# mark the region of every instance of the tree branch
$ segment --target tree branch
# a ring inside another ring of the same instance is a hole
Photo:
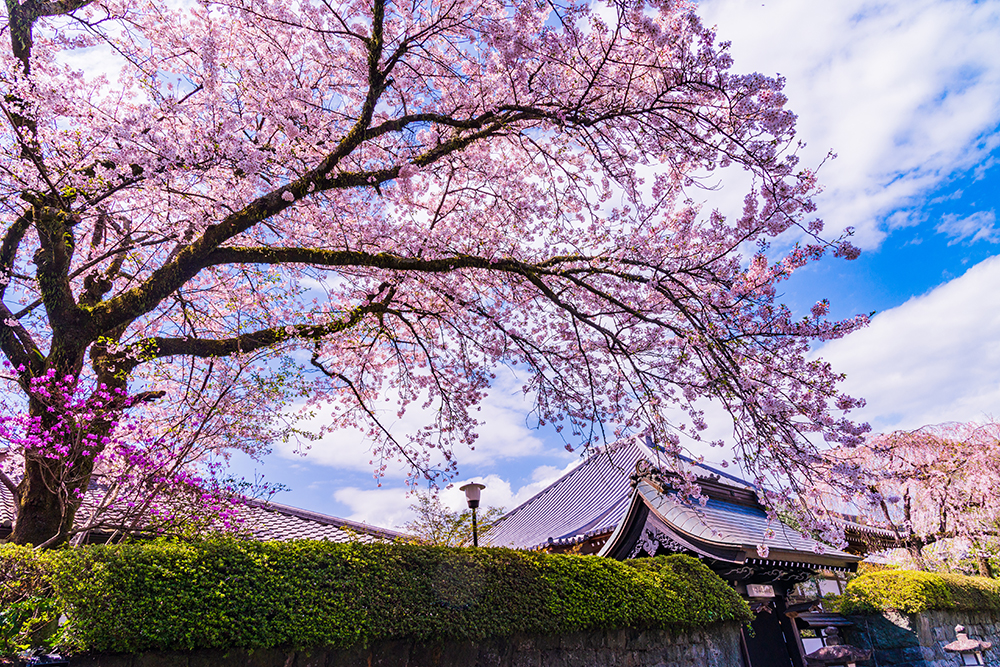
[[[180,355],[205,358],[224,357],[239,353],[244,354],[272,346],[283,341],[294,340],[315,340],[349,329],[357,324],[368,314],[380,314],[388,311],[388,304],[394,295],[394,289],[390,289],[382,300],[361,305],[351,311],[344,319],[321,325],[302,324],[268,328],[225,339],[210,339],[158,337],[143,339],[129,348],[129,352],[139,353],[141,360],[132,362],[133,367],[144,360]]]
[[[0,302],[0,348],[14,366],[19,376],[22,385],[26,386],[26,374],[39,369],[44,359],[42,354],[28,331],[15,319],[6,305]],[[19,369],[24,366],[24,373]]]
[[[21,241],[33,222],[33,209],[30,209],[15,220],[4,236],[0,248],[0,323],[0,348],[16,368],[22,366],[26,369],[30,369],[42,359],[41,352],[29,333],[16,319],[3,301]],[[21,381],[24,382],[24,373],[18,371]]]
[[[4,235],[0,248],[0,301],[5,294],[8,284],[7,276],[12,273],[20,243],[33,221],[33,211],[30,209],[16,219]]]
[[[464,268],[474,268],[517,273],[551,273],[554,267],[564,264],[588,261],[593,258],[582,255],[570,255],[556,256],[539,263],[529,263],[511,259],[488,259],[477,256],[461,254],[446,258],[424,259],[417,257],[405,257],[389,253],[368,253],[356,251],[334,251],[311,248],[267,247],[220,247],[207,256],[202,268],[223,264],[305,264],[319,266],[371,267],[391,270],[436,273],[445,273]]]
[[[39,0],[30,0],[25,4],[30,7],[30,11],[37,17],[65,15],[92,3],[95,0],[59,0],[47,2],[43,2]]]
[[[70,285],[69,272],[75,247],[72,228],[75,223],[71,213],[51,207],[36,205],[34,210],[35,228],[38,233],[40,246],[34,257],[37,268],[37,280],[46,311],[54,332],[75,325],[79,325],[84,318],[84,312],[77,304]]]
[[[396,178],[401,166],[372,171],[332,173],[338,164],[366,140],[374,109],[387,83],[377,66],[382,50],[382,21],[384,17],[384,0],[375,2],[372,36],[369,41],[369,89],[359,117],[335,149],[314,168],[298,179],[254,200],[242,209],[228,216],[216,225],[209,226],[200,237],[178,252],[174,259],[156,271],[140,285],[114,298],[95,306],[89,335],[96,336],[101,332],[130,322],[151,310],[195,275],[205,266],[206,257],[226,241],[290,207],[294,201],[308,196],[312,192],[355,187],[371,187]],[[442,158],[498,131],[501,126],[494,123],[476,132],[454,138],[430,149],[413,161],[416,166],[426,166]]]

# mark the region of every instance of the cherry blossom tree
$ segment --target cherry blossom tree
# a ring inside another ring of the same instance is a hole
[[[904,548],[920,570],[930,567],[925,548],[932,545],[942,547],[951,561],[957,557],[973,557],[982,576],[992,576],[989,561],[990,550],[996,547],[1000,533],[1000,502],[995,491],[996,483],[1000,476],[1000,424],[989,422],[951,423],[926,426],[913,431],[895,431],[870,437],[864,446],[837,452],[836,458],[858,464],[860,474],[868,481],[868,489],[856,499],[856,504],[873,523],[890,529],[895,535],[894,543],[881,545]]]
[[[800,319],[775,300],[777,283],[822,255],[857,256],[846,237],[826,239],[814,214],[815,172],[797,165],[794,115],[786,109],[781,79],[731,73],[731,58],[685,2],[562,2],[323,0],[168,3],[72,0],[8,0],[1,58],[0,201],[2,294],[0,348],[8,361],[3,481],[17,501],[13,542],[56,545],[70,536],[82,496],[115,450],[144,455],[153,442],[169,460],[189,439],[167,425],[175,407],[213,389],[198,389],[207,368],[243,369],[235,396],[210,418],[196,409],[193,423],[214,425],[191,462],[238,439],[255,452],[275,433],[246,435],[288,412],[275,406],[268,419],[259,407],[298,403],[330,413],[325,429],[360,428],[371,439],[376,472],[390,459],[401,458],[420,476],[449,472],[455,446],[474,443],[477,410],[500,363],[520,372],[538,424],[555,423],[571,448],[603,440],[608,425],[631,431],[653,425],[668,451],[679,451],[705,427],[699,400],[719,400],[739,426],[735,445],[750,470],[787,486],[817,459],[816,441],[854,445],[866,428],[843,415],[860,402],[837,391],[840,376],[822,361],[806,359],[809,342],[842,336],[867,320],[828,321],[825,300]],[[727,217],[705,205],[725,168],[749,174],[741,211]],[[403,439],[392,436],[385,420],[416,404],[432,411],[427,426]]]

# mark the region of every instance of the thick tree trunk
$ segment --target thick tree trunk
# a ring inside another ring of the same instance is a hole
[[[50,411],[50,405],[35,396],[31,399],[29,408],[32,415],[40,419],[40,431],[37,435],[43,443],[40,450],[26,453],[23,474],[15,495],[17,514],[10,540],[17,544],[52,547],[60,546],[71,537],[76,513],[89,486],[93,471],[97,447],[87,447],[84,454],[82,433],[77,432],[72,416]],[[85,427],[94,435],[107,435],[111,423],[100,419]],[[73,364],[62,376],[78,377],[81,365]],[[49,399],[53,405],[59,405],[62,398],[57,395]]]
[[[914,561],[916,568],[921,571],[929,571],[925,560],[922,554],[923,545],[916,541],[912,541],[907,545],[907,550],[909,554]]]
[[[45,545],[50,547],[60,545],[69,539],[78,503],[69,501],[69,491],[58,483],[52,483],[53,476],[47,468],[48,461],[28,460],[25,465],[25,475],[18,486],[17,503],[17,516],[10,540],[17,544],[38,546]]]
[[[987,577],[992,577],[993,575],[990,561],[988,557],[984,555],[977,555],[977,564],[980,576]]]

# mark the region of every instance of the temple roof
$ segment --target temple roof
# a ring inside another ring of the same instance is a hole
[[[635,463],[642,455],[634,442],[630,440],[595,453],[548,487],[521,505],[509,512],[493,526],[487,538],[490,545],[526,549],[544,546],[551,540],[561,544],[579,541],[589,535],[607,532],[617,526],[627,507],[631,491],[629,476],[635,469]]]
[[[769,549],[767,561],[793,563],[799,566],[843,567],[848,563],[857,562],[860,557],[836,549],[805,536],[782,523],[768,518],[766,510],[762,506],[730,502],[710,497],[704,506],[683,502],[676,493],[660,489],[645,479],[640,479],[630,502],[644,504],[678,537],[704,555],[712,555],[713,547],[724,549],[739,548],[743,553],[734,559],[741,562],[759,559],[758,546],[763,545]],[[604,550],[612,549],[616,536],[611,536]]]
[[[639,461],[645,460],[658,467],[667,461],[667,456],[639,436],[623,440],[596,451],[579,465],[518,507],[509,512],[493,526],[488,538],[490,545],[526,549],[543,547],[551,543],[564,545],[577,543],[595,535],[611,532],[619,524],[628,508],[633,488],[631,478]],[[736,477],[684,459],[684,463],[702,481],[720,481],[736,489],[751,490],[752,486]]]
[[[0,484],[0,527],[10,527],[13,523],[13,498],[6,486]]]
[[[374,543],[391,541],[407,537],[402,533],[357,522],[272,502],[249,500],[244,508],[241,527],[251,539],[287,541],[301,539],[320,540],[343,543],[351,542]],[[0,538],[9,534],[13,524],[13,499],[6,487],[0,485]],[[95,534],[100,535],[102,530],[94,530]]]
[[[652,515],[657,524],[670,533],[675,543],[702,555],[736,563],[760,560],[757,547],[765,544],[770,552],[766,562],[793,564],[798,567],[844,567],[857,561],[858,557],[822,544],[768,517],[766,511],[757,501],[752,485],[734,476],[685,459],[683,463],[699,480],[708,499],[704,505],[683,502],[674,490],[661,488],[648,478],[637,474],[637,464],[644,460],[658,469],[667,456],[640,438],[630,438],[593,453],[578,466],[499,520],[489,534],[490,545],[526,549],[573,545],[599,535],[611,535],[601,553],[608,554],[621,549],[621,540],[634,539],[634,530],[630,533],[630,524]]]
[[[284,541],[301,539],[322,540],[336,542],[355,542],[370,543],[385,542],[407,538],[406,534],[391,530],[272,502],[252,501],[247,508],[248,515],[243,524],[250,532],[253,538],[259,540],[277,540]]]

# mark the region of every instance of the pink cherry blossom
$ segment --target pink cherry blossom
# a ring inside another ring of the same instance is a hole
[[[655,428],[667,452],[680,455],[707,427],[700,401],[717,401],[737,424],[732,445],[775,505],[788,505],[817,458],[820,444],[857,445],[867,429],[844,414],[859,403],[837,391],[840,376],[826,364],[806,357],[811,341],[840,337],[868,323],[864,315],[841,322],[798,316],[776,301],[776,285],[823,255],[857,256],[847,237],[823,239],[812,198],[818,189],[815,172],[798,164],[794,114],[786,108],[781,78],[733,72],[730,54],[685,2],[610,2],[601,11],[573,0],[539,3],[462,0],[443,4],[366,1],[103,2],[31,0],[6,6],[8,29],[0,34],[0,221],[0,349],[7,360],[3,481],[18,499],[13,541],[54,544],[71,539],[81,500],[95,484],[112,485],[126,506],[178,520],[180,501],[154,506],[156,493],[212,486],[209,464],[234,448],[258,455],[276,438],[308,438],[343,429],[360,429],[371,442],[376,477],[391,460],[403,460],[419,479],[452,474],[455,447],[473,446],[481,423],[476,413],[500,364],[517,369],[538,424],[555,424],[571,449],[599,445],[607,433]],[[732,218],[697,205],[724,168],[747,170],[753,185]],[[399,438],[384,421],[419,405],[432,414],[426,425]],[[101,73],[87,53],[116,54],[121,73]],[[328,416],[319,433],[304,433],[296,420],[318,411]],[[768,245],[778,236],[799,242],[784,255]]]

